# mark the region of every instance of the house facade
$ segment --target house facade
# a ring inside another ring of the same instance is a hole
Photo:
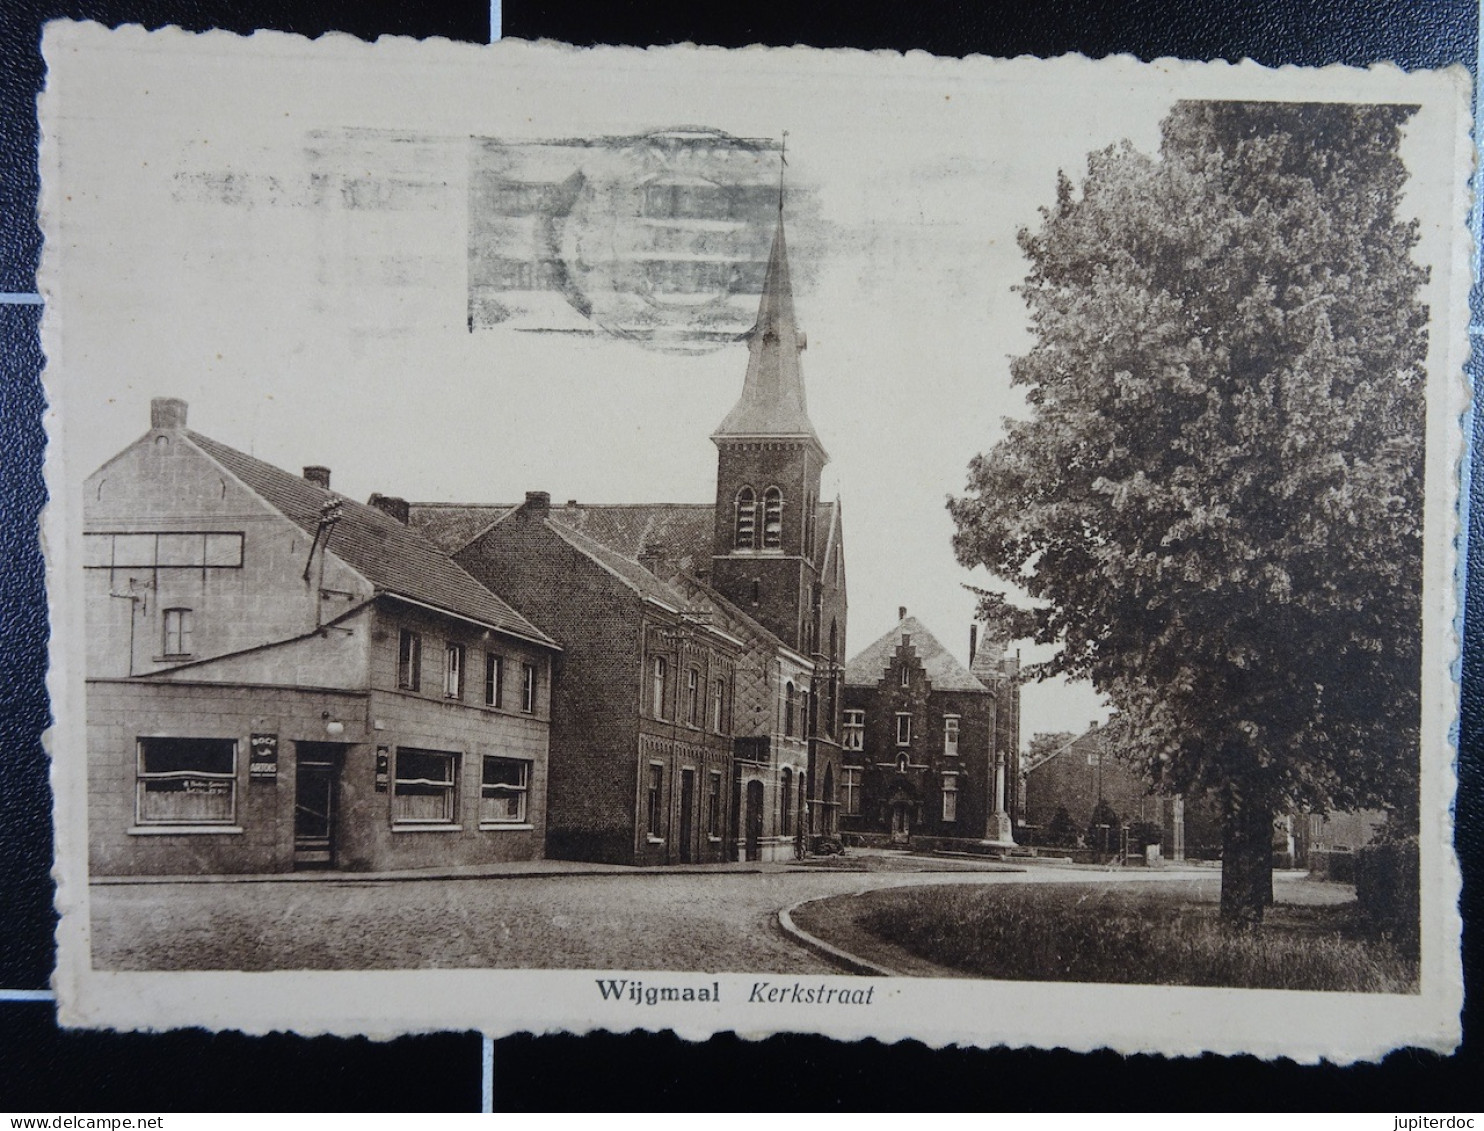
[[[1014,795],[1007,787],[1013,753],[1000,746],[1001,716],[1010,712],[1010,700],[1018,699],[1018,684],[1010,680],[993,690],[960,664],[917,618],[900,609],[898,624],[845,665],[842,830],[866,843],[910,844],[932,839],[984,842],[1013,847]]]
[[[714,504],[553,505],[545,492],[531,492],[521,506],[414,504],[411,523],[562,644],[553,727],[548,853],[556,857],[635,863],[775,859],[802,852],[838,831],[841,688],[847,606],[840,504],[820,500],[820,474],[827,457],[807,415],[783,225],[780,213],[740,398],[711,438],[719,451]]]
[[[90,864],[93,875],[283,872],[309,866],[371,871],[531,859],[543,854],[553,641],[406,526],[394,499],[372,508],[331,492],[328,470],[314,466],[298,477],[187,429],[185,403],[162,397],[151,404],[151,430],[87,479],[84,505]]]

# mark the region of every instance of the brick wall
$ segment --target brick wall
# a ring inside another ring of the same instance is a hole
[[[641,693],[641,605],[639,597],[551,531],[540,518],[522,511],[499,523],[455,555],[460,564],[563,646],[554,664],[546,854],[557,858],[620,862],[633,860],[637,835],[638,717]]]
[[[991,693],[934,691],[910,644],[899,648],[882,680],[874,687],[847,686],[844,707],[865,712],[863,752],[844,752],[844,764],[862,768],[861,810],[858,816],[841,818],[844,831],[886,833],[891,829],[892,805],[906,800],[911,806],[911,829],[926,836],[983,839],[992,804],[994,740],[996,709]],[[956,820],[943,820],[944,778],[953,773],[958,788]],[[945,719],[952,714],[959,717],[958,755],[945,753]],[[897,744],[897,714],[911,715],[911,742],[905,746]],[[908,755],[907,772],[899,771],[899,755]],[[903,666],[908,672],[908,686],[901,686]]]

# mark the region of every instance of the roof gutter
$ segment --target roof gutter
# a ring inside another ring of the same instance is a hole
[[[377,591],[377,597],[385,597],[433,612],[558,652],[563,651],[562,647],[554,641],[543,636],[533,636],[508,627],[493,624],[435,605],[417,600],[397,592],[383,589]]]

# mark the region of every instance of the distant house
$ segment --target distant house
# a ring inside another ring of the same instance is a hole
[[[1122,757],[1123,728],[1116,719],[1105,725],[1092,721],[1087,730],[1059,747],[1022,766],[1023,834],[1030,844],[1046,844],[1058,810],[1065,810],[1071,827],[1087,846],[1109,852],[1120,849],[1121,828],[1138,823],[1154,824],[1162,830],[1161,847],[1164,858],[1178,861],[1190,856],[1214,857],[1220,850],[1220,826],[1209,805],[1189,803],[1182,797],[1156,794],[1148,782]],[[1119,819],[1105,833],[1092,831],[1094,812],[1102,801]]]
[[[185,402],[164,398],[152,401],[150,430],[88,478],[84,503],[90,859],[94,875],[277,872],[306,867],[382,870],[536,858],[543,850],[552,657],[559,650],[548,636],[405,525],[405,504],[382,497],[374,508],[335,495],[327,468],[311,467],[298,477],[186,428]]]
[[[1005,676],[989,687],[955,659],[918,619],[901,610],[898,625],[849,661],[845,670],[843,830],[869,841],[905,844],[926,838],[986,841],[1010,847],[1016,804],[1012,782],[1014,750],[1002,744],[1019,699],[1012,666],[976,656],[983,670]]]

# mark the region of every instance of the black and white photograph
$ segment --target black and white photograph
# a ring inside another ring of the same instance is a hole
[[[77,1026],[394,1034],[438,1028],[794,1032],[949,1043],[1372,1060],[1401,1045],[1452,1050],[1462,996],[1453,829],[1470,154],[1467,73],[1020,59],[1012,62],[800,49],[629,49],[165,32],[51,24],[41,114],[51,611],[61,1019]]]

